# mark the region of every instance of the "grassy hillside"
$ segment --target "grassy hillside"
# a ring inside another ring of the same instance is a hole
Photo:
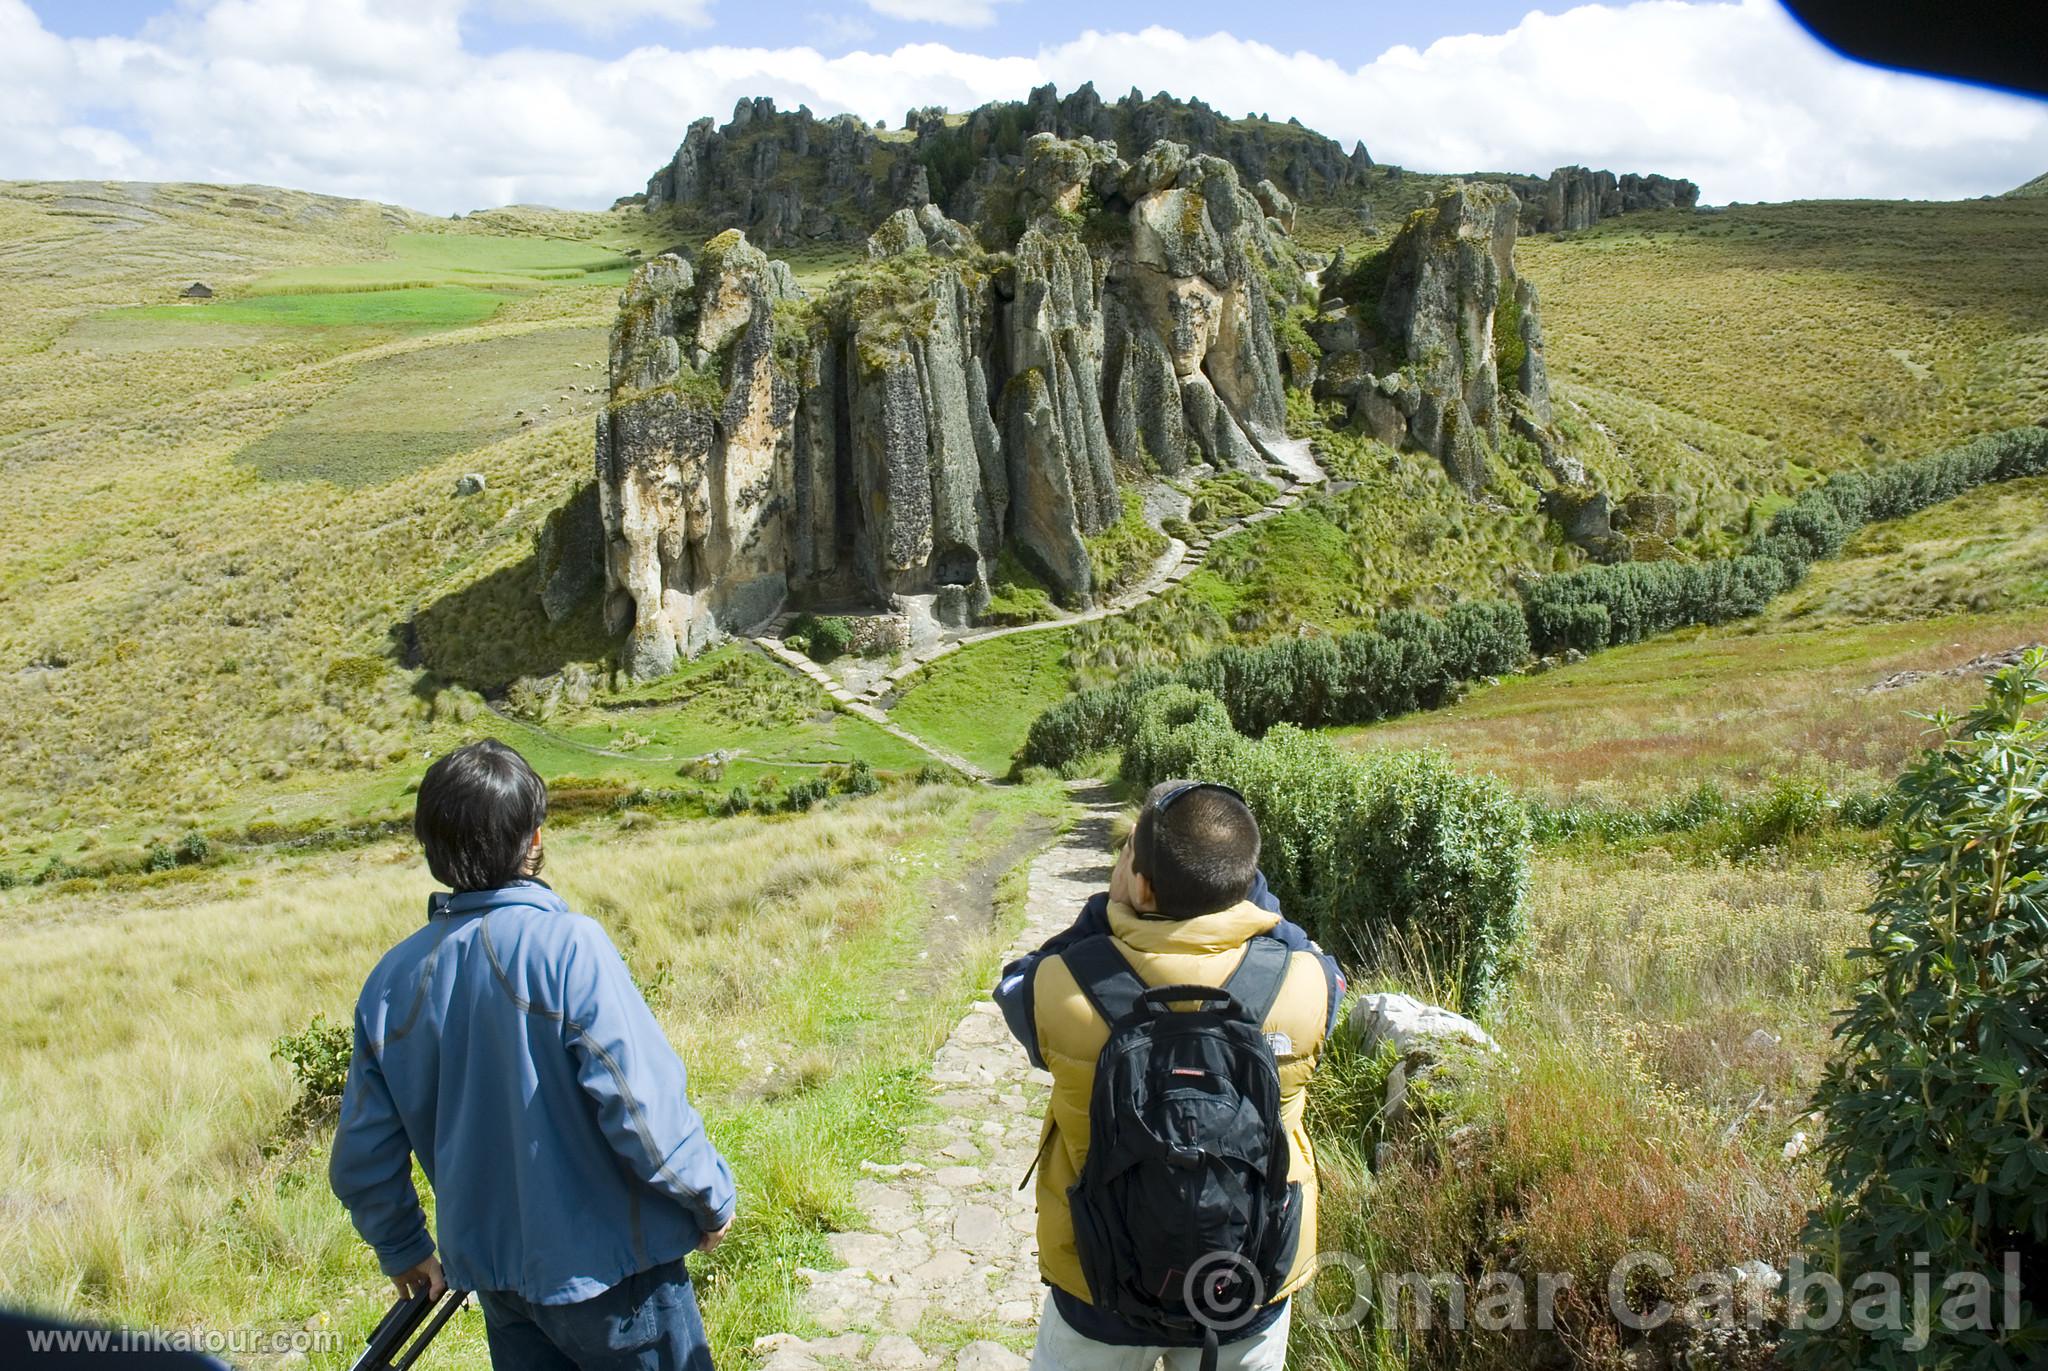
[[[588,614],[551,626],[533,613],[536,532],[583,480],[616,286],[633,257],[666,247],[643,215],[501,210],[445,222],[386,207],[253,187],[0,185],[0,464],[11,484],[0,557],[0,755],[23,781],[0,791],[0,874],[129,861],[183,833],[389,814],[419,753],[485,725],[518,734],[568,774],[663,790],[723,735],[718,706],[678,691],[626,721],[606,694],[608,641]],[[1523,270],[1541,286],[1561,419],[1610,489],[1667,488],[1680,494],[1689,549],[1723,548],[1799,484],[1840,465],[1913,452],[2046,408],[2048,202],[2018,199],[1950,205],[1785,205],[1630,218],[1521,246]],[[1031,709],[981,707],[1023,665],[1034,702],[1064,688],[1059,669],[1086,683],[1226,642],[1365,623],[1388,606],[1440,604],[1574,564],[1517,473],[1502,469],[1485,501],[1467,501],[1432,464],[1348,435],[1324,435],[1325,462],[1350,485],[1217,548],[1205,569],[1138,614],[1018,646],[969,649],[906,693],[904,721],[988,764],[1008,757]],[[901,743],[812,699],[770,738],[749,734],[736,767],[912,763]],[[518,723],[482,713],[474,693],[577,661],[595,668],[600,698],[587,717]],[[814,283],[844,263],[836,249],[797,264]],[[221,294],[208,304],[179,303],[177,291],[200,278]],[[1969,610],[1982,585],[1960,572],[1950,607]],[[1304,235],[1357,233],[1356,214],[1308,226]],[[457,475],[484,474],[485,494],[455,498]],[[422,642],[433,676],[399,665]]]
[[[623,789],[674,790],[690,756],[737,746],[724,783],[768,784],[860,757],[885,768],[917,769],[923,755],[786,680],[773,737],[725,717],[756,693],[743,682],[635,701],[631,718],[571,708],[545,727],[486,714],[473,691],[580,660],[601,669],[610,644],[588,615],[550,626],[536,613],[536,533],[588,475],[590,420],[603,395],[607,331],[631,260],[667,246],[639,216],[507,209],[444,222],[385,207],[257,187],[0,184],[0,466],[10,487],[0,532],[0,751],[10,783],[0,790],[0,881],[65,867],[134,866],[148,846],[196,829],[231,840],[246,829],[358,823],[390,816],[422,752],[482,730],[502,732],[562,774]],[[400,664],[417,638],[428,640],[436,681]],[[483,474],[486,493],[457,498],[458,475]],[[219,292],[209,303],[178,298],[193,279]]]
[[[1806,581],[1755,618],[1715,629],[1691,630],[1600,653],[1581,663],[1480,688],[1451,708],[1344,732],[1357,747],[1444,746],[1463,764],[1503,774],[1523,788],[1557,800],[1629,801],[1681,792],[1710,779],[1741,790],[1780,775],[1810,775],[1848,786],[1886,783],[1927,740],[1926,712],[1962,706],[1982,693],[1978,673],[1956,670],[1977,658],[2048,640],[2048,481],[2029,480],[1981,489],[1907,519],[1867,527],[1839,560],[1817,565]]]
[[[1686,533],[1705,538],[1737,532],[1759,507],[1808,474],[1931,450],[1970,434],[2033,422],[2048,412],[2048,204],[1991,199],[1947,204],[1844,202],[1731,207],[1711,214],[1634,214],[1561,239],[1535,239],[1518,245],[1518,261],[1541,291],[1548,362],[1563,422],[1602,481],[1618,494],[1645,488],[1681,495]]]

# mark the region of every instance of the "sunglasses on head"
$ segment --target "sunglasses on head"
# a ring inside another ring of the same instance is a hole
[[[1139,814],[1139,823],[1134,826],[1130,838],[1135,847],[1138,843],[1140,833],[1144,832],[1149,840],[1150,833],[1149,826],[1143,824],[1144,818],[1151,817],[1155,821],[1175,804],[1190,794],[1205,790],[1216,791],[1230,796],[1249,809],[1249,805],[1242,794],[1234,788],[1222,783],[1192,781],[1174,787],[1146,804]],[[1143,851],[1135,851],[1134,855],[1149,858],[1150,841],[1143,843]]]
[[[1147,810],[1155,817],[1162,814],[1181,799],[1194,792],[1205,790],[1217,791],[1229,795],[1250,808],[1243,795],[1233,787],[1221,783],[1193,781],[1174,787],[1149,804]]]

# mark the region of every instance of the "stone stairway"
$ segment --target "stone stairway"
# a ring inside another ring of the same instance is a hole
[[[909,1129],[900,1160],[864,1163],[857,1194],[867,1227],[829,1239],[838,1270],[802,1270],[801,1312],[828,1335],[811,1340],[781,1332],[756,1342],[766,1371],[827,1371],[839,1367],[872,1367],[890,1371],[1021,1371],[1043,1298],[1036,1265],[1034,1196],[1018,1187],[1036,1154],[1050,1077],[1030,1067],[992,1002],[975,1003],[935,1055],[929,1074],[940,1118]],[[1036,947],[1072,922],[1087,898],[1106,884],[1113,800],[1093,783],[1075,791],[1085,808],[1082,820],[1031,864],[1025,922],[1007,957]]]
[[[850,698],[860,703],[878,706],[901,690],[919,671],[969,645],[1020,634],[1068,628],[1125,613],[1153,599],[1184,580],[1200,567],[1214,544],[1282,514],[1297,505],[1312,486],[1322,483],[1319,470],[1313,479],[1289,479],[1267,505],[1185,543],[1173,538],[1164,554],[1144,579],[1112,600],[1087,611],[1027,624],[977,631],[933,645],[911,654],[867,689]]]

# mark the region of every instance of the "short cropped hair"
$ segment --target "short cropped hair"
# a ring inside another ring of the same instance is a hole
[[[1261,841],[1257,822],[1243,800],[1232,790],[1213,784],[1179,780],[1161,783],[1149,792],[1132,834],[1134,871],[1150,883],[1159,915],[1182,920],[1226,909],[1246,898],[1257,870]]]
[[[538,865],[529,865],[532,839],[547,815],[546,785],[517,751],[491,738],[466,744],[439,759],[427,770],[418,790],[413,829],[435,878],[457,892],[499,888],[538,871]]]

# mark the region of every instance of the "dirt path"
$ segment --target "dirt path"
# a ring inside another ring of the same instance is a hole
[[[839,1366],[901,1371],[1021,1371],[1043,1295],[1036,1268],[1034,1195],[1018,1188],[1037,1149],[1049,1077],[1031,1069],[992,1002],[975,1003],[936,1054],[930,1072],[940,1119],[910,1129],[900,1159],[866,1163],[857,1193],[868,1227],[830,1238],[840,1270],[800,1272],[808,1283],[800,1308],[828,1334],[809,1341],[784,1332],[760,1340],[766,1371],[818,1371]],[[1071,922],[1087,898],[1108,882],[1110,821],[1116,807],[1106,790],[1089,785],[1073,792],[1084,811],[1081,820],[1030,868],[1025,924],[1009,955],[1035,947]]]
[[[1087,611],[1066,614],[1026,624],[978,630],[922,648],[863,691],[853,692],[807,659],[781,647],[779,640],[768,636],[758,641],[775,645],[771,657],[809,676],[837,698],[876,706],[905,687],[920,670],[941,658],[973,644],[1016,635],[1067,628],[1127,613],[1162,595],[1200,568],[1213,545],[1288,511],[1327,477],[1311,453],[1307,440],[1287,439],[1271,444],[1276,463],[1290,474],[1272,499],[1264,506],[1188,543],[1171,537],[1165,551],[1145,576],[1114,598]]]

